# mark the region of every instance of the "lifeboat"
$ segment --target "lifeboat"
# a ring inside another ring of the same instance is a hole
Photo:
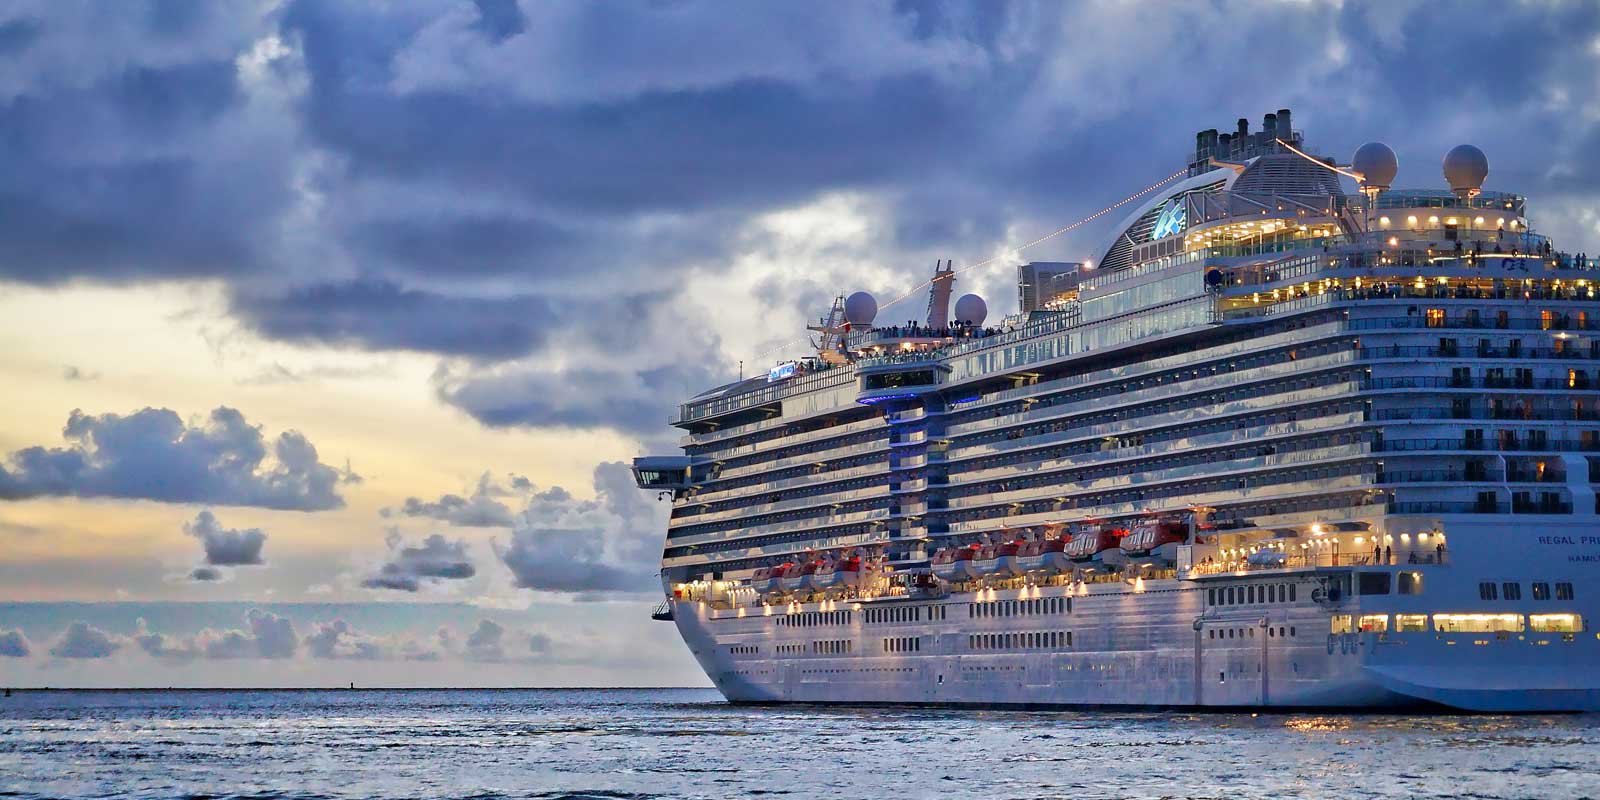
[[[1067,540],[1058,538],[1026,543],[1018,552],[1018,565],[1024,572],[1053,574],[1070,572],[1073,567],[1071,560],[1066,554]]]
[[[1065,548],[1065,555],[1073,562],[1084,562],[1094,560],[1098,557],[1103,560],[1106,555],[1119,550],[1119,541],[1127,534],[1124,529],[1108,527],[1103,527],[1096,530],[1075,535]]]
[[[809,580],[813,574],[823,562],[819,560],[814,560],[789,568],[781,578],[781,586],[784,591],[793,592],[807,587]]]
[[[1152,556],[1163,557],[1174,549],[1171,545],[1181,544],[1187,539],[1188,529],[1184,523],[1170,521],[1156,522],[1152,521],[1139,524],[1121,540],[1120,545],[1123,552],[1131,556],[1141,557]]]
[[[794,568],[794,563],[786,563],[768,568],[758,568],[752,575],[751,584],[759,593],[768,595],[783,592],[783,585],[782,580],[786,572]]]
[[[808,569],[802,567],[803,584],[806,589],[819,590],[826,588],[825,581],[831,580],[833,571],[832,560],[819,559],[811,563]]]
[[[863,567],[863,560],[857,555],[825,563],[817,568],[812,577],[812,588],[823,590],[842,587],[854,587],[859,585]]]
[[[930,566],[934,575],[947,582],[965,580],[975,576],[971,569],[971,563],[979,551],[976,545],[962,547],[946,548],[937,551],[930,560]]]
[[[991,575],[1007,576],[1021,574],[1017,564],[1017,554],[1023,542],[1019,540],[996,545],[983,547],[974,558],[971,566],[976,570],[977,574],[986,576]]]

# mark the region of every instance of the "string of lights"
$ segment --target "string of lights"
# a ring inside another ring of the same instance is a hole
[[[1186,175],[1188,171],[1184,168],[1092,214],[1021,245],[1011,248],[986,259],[955,270],[954,275],[989,266],[1009,259],[1031,248],[1090,223]],[[934,279],[928,279],[892,300],[879,306],[880,312],[915,295],[932,284]],[[756,356],[757,361],[799,344],[810,341],[807,336],[774,347]]]
[[[1309,155],[1296,148],[1291,144],[1281,139],[1275,139],[1278,143],[1295,154],[1314,164],[1351,178],[1359,182],[1365,182],[1365,176],[1354,172],[1345,170]]]

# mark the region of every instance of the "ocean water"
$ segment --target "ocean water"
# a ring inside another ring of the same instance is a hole
[[[1395,716],[1391,715],[994,712],[919,709],[755,708],[729,706],[709,690],[251,691],[25,692],[0,700],[0,797],[266,798],[733,798],[1180,798],[1567,798],[1600,797],[1600,716]]]

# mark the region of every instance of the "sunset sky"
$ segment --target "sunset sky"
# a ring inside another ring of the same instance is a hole
[[[842,291],[897,296],[944,258],[972,264],[1088,215],[1184,166],[1196,131],[1290,107],[1312,150],[1345,159],[1365,140],[1385,140],[1400,154],[1399,187],[1442,188],[1438,162],[1449,146],[1470,141],[1490,156],[1489,188],[1527,194],[1534,225],[1564,249],[1600,254],[1600,7],[1592,3],[1146,3],[850,2],[800,3],[380,0],[18,0],[0,5],[0,588],[0,685],[706,685],[671,626],[649,620],[667,505],[632,487],[628,458],[675,452],[669,416],[687,395],[803,352],[803,326]],[[1016,311],[1013,256],[960,279],[998,314]],[[1030,260],[1083,260],[1116,216],[1028,251]],[[879,315],[892,322],[921,315],[920,296]]]

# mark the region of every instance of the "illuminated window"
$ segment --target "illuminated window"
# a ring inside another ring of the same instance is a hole
[[[1583,627],[1581,615],[1563,613],[1561,614],[1534,614],[1529,616],[1529,628],[1535,632],[1557,632],[1568,633],[1581,631]]]
[[[1352,615],[1333,615],[1331,618],[1331,625],[1330,632],[1333,634],[1343,634],[1352,632],[1353,628]]]
[[[1359,627],[1362,632],[1378,632],[1380,633],[1388,631],[1388,615],[1384,614],[1377,614],[1373,615],[1363,615],[1359,617]]]
[[[1427,327],[1434,327],[1432,328],[1444,327],[1446,323],[1446,314],[1444,309],[1440,308],[1431,308],[1426,310],[1425,317]]]
[[[1397,632],[1422,632],[1427,630],[1427,616],[1423,614],[1396,614],[1395,619],[1395,628]]]
[[[1436,631],[1449,633],[1464,632],[1521,632],[1523,628],[1523,617],[1519,614],[1435,614],[1433,618]]]

